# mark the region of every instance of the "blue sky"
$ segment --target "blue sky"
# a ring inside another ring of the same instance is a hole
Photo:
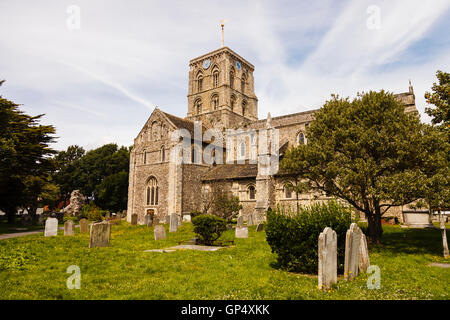
[[[450,71],[450,0],[378,0],[262,1],[45,1],[1,1],[0,6],[0,79],[8,80],[0,89],[0,95],[21,104],[28,114],[46,114],[42,123],[55,125],[59,139],[54,148],[61,150],[74,143],[89,149],[111,142],[129,146],[155,106],[181,117],[186,116],[188,60],[220,47],[220,19],[226,19],[225,44],[255,65],[255,83],[259,104],[259,117],[264,119],[269,111],[273,116],[319,108],[333,93],[353,97],[359,91],[384,89],[395,92],[406,92],[411,78],[416,95],[416,102],[423,122],[430,121],[424,112],[426,105],[423,96],[435,80],[436,69]],[[80,9],[80,29],[72,30],[67,27],[69,5],[77,5]],[[368,28],[368,21],[379,21],[378,28]],[[377,10],[379,19],[374,19],[373,5]]]

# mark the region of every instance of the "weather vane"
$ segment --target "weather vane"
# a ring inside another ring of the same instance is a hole
[[[226,20],[227,19],[222,19],[221,22],[222,39],[222,47],[224,47],[224,27]]]

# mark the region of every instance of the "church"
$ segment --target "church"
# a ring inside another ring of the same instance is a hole
[[[135,139],[130,158],[127,220],[131,221],[131,214],[137,214],[139,224],[143,224],[145,215],[150,214],[157,216],[160,221],[170,214],[175,213],[181,216],[208,209],[208,194],[213,194],[215,189],[228,192],[238,197],[242,207],[240,215],[256,214],[262,219],[266,210],[279,204],[288,207],[295,208],[297,204],[304,205],[328,199],[324,194],[301,194],[297,195],[288,188],[289,178],[266,170],[262,161],[274,154],[278,157],[282,157],[284,151],[293,146],[307,143],[306,128],[313,121],[315,110],[301,112],[275,117],[269,116],[265,119],[258,119],[258,100],[255,94],[253,65],[228,47],[223,47],[191,60],[188,81],[188,105],[186,117],[182,118],[165,112],[156,107]],[[200,136],[209,129],[215,129],[223,132],[222,144],[224,151],[220,156],[226,158],[208,162],[201,156],[207,147],[205,141],[196,141],[192,138],[187,161],[171,161],[171,154],[179,143],[170,137],[173,132],[179,130],[189,133],[194,138],[196,125],[200,127]],[[395,95],[405,106],[405,112],[417,113],[413,89],[410,84],[408,92]],[[259,137],[255,132],[277,132],[276,150],[261,147]],[[231,130],[241,130],[245,134],[237,134],[235,143],[228,143]],[[392,215],[401,216],[401,208],[391,208]]]

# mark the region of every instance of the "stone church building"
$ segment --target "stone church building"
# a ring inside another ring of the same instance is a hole
[[[295,207],[297,203],[304,204],[327,199],[323,194],[302,194],[297,196],[287,188],[290,179],[276,174],[268,174],[262,170],[261,159],[267,152],[263,154],[254,135],[248,134],[238,137],[236,143],[226,145],[226,130],[240,128],[249,132],[277,129],[278,135],[277,155],[281,157],[286,148],[308,142],[304,131],[313,118],[316,110],[305,111],[272,118],[269,113],[267,119],[258,119],[258,101],[254,89],[253,65],[228,47],[223,47],[189,61],[188,105],[186,118],[181,118],[167,113],[156,107],[135,139],[130,159],[127,220],[131,221],[131,214],[138,214],[138,224],[143,224],[145,214],[155,214],[160,220],[172,213],[183,215],[203,209],[206,195],[218,189],[229,192],[238,197],[242,206],[241,214],[257,213],[262,216],[266,209],[281,204],[285,206]],[[194,137],[195,121],[201,121],[201,132],[214,127],[224,132],[224,154],[232,154],[237,161],[230,163],[226,161],[218,161],[211,164],[205,163],[201,155],[206,145],[204,141],[199,144],[192,141],[189,160],[178,163],[171,161],[170,156],[178,142],[171,139],[171,133],[175,130],[183,129]],[[414,93],[410,84],[409,92],[397,94],[397,98],[405,105],[405,112],[417,112]]]

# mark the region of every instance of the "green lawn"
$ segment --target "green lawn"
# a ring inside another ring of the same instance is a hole
[[[44,238],[42,234],[4,240],[0,240],[0,299],[297,299],[450,299],[450,270],[427,266],[432,262],[443,262],[440,231],[405,229],[395,226],[384,226],[383,245],[370,248],[371,264],[381,267],[381,290],[370,290],[366,288],[367,274],[360,275],[355,281],[346,282],[341,279],[329,293],[317,290],[317,276],[290,273],[272,268],[275,258],[265,240],[265,232],[257,232],[251,226],[248,239],[236,239],[236,246],[213,252],[205,252],[185,250],[172,253],[145,253],[144,250],[169,247],[177,244],[177,240],[186,240],[194,236],[191,224],[185,223],[177,233],[168,233],[168,240],[154,242],[153,229],[142,226],[131,226],[125,222],[120,225],[112,225],[111,248],[88,248],[89,235],[77,234],[73,237],[63,237],[61,230],[58,237]],[[71,265],[78,265],[81,269],[81,289],[67,290],[66,283],[68,275],[65,270]],[[223,239],[234,239],[233,231],[226,231]]]

